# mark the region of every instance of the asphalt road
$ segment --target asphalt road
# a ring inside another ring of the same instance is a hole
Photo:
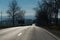
[[[0,30],[0,40],[60,40],[58,38],[46,30],[42,28],[37,27],[33,25],[34,26],[30,26],[20,27],[9,28]]]

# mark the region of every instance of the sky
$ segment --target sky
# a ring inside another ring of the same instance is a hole
[[[35,15],[35,11],[32,9],[35,8],[37,5],[38,0],[17,0],[18,4],[19,7],[21,7],[22,10],[26,11],[26,14],[25,15],[28,16],[28,15],[32,15],[33,16]],[[2,11],[3,14],[2,15],[5,16],[8,14],[6,13],[8,9],[9,2],[11,2],[12,0],[0,0],[0,13]],[[1,15],[1,14],[0,15]]]
[[[20,6],[22,10],[26,11],[25,16],[34,16],[35,14],[35,10],[34,12],[33,8],[37,7],[38,4],[36,3],[39,1],[41,2],[41,0],[21,0],[17,0],[19,8]],[[6,13],[8,9],[9,3],[10,2],[13,0],[0,0],[0,15],[1,17],[1,10],[3,14],[2,13],[3,16],[7,16],[7,13]],[[60,17],[60,11],[58,17],[59,19]]]

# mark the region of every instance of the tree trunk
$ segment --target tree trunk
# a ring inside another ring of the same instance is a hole
[[[13,28],[15,26],[14,21],[14,11],[13,14]]]
[[[57,27],[58,24],[58,10],[57,8],[55,15],[55,23]]]

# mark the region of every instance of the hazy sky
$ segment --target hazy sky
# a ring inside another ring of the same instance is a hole
[[[35,13],[36,12],[32,9],[37,6],[37,4],[38,0],[17,0],[18,4],[18,6],[19,6],[24,10],[26,11],[26,15],[34,15]],[[2,11],[3,12],[3,16],[7,15],[6,14],[6,12],[8,8],[9,2],[13,1],[11,0],[0,0],[0,13]]]
[[[26,15],[32,15],[32,17],[35,13],[35,10],[34,12],[33,8],[38,6],[37,5],[38,0],[17,0],[18,4],[18,6],[19,6],[24,10],[26,11]],[[6,16],[8,14],[6,13],[8,8],[9,2],[13,1],[11,0],[0,0],[0,12],[2,11],[3,12],[3,16]],[[58,16],[60,19],[60,13],[59,11],[59,16]],[[39,0],[40,2],[42,1],[40,0]],[[0,15],[1,15],[2,14],[0,14]]]

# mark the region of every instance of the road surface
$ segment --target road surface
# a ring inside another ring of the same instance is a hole
[[[34,26],[27,26],[23,27],[17,27],[4,29],[0,30],[0,40],[60,40],[58,38],[46,30],[45,29]]]

